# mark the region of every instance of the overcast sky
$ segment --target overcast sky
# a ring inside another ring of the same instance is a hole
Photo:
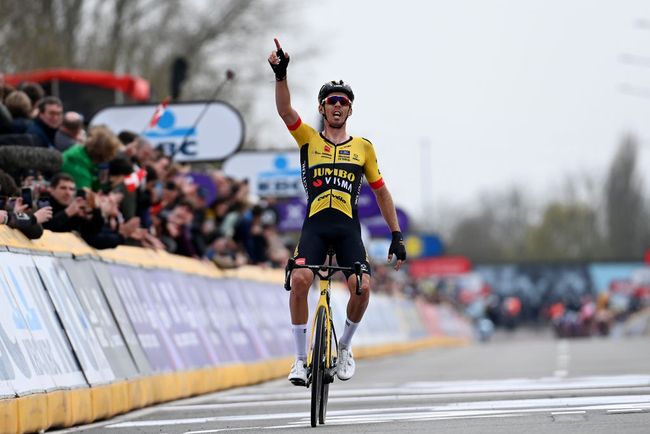
[[[289,71],[294,105],[305,121],[316,124],[315,95],[323,81],[340,78],[351,83],[356,95],[354,112],[348,123],[348,133],[369,138],[375,145],[381,169],[397,204],[417,217],[431,207],[468,206],[486,191],[500,191],[514,185],[524,186],[535,198],[546,198],[566,174],[587,173],[604,174],[625,132],[635,134],[643,143],[640,153],[643,168],[650,167],[650,2],[646,0],[552,0],[492,1],[488,0],[420,1],[328,0],[305,5],[295,18],[304,20],[300,33],[278,28],[275,33],[287,51],[293,54]],[[321,49],[316,55],[299,57],[297,53],[314,44]],[[291,137],[280,130],[280,142],[291,143]],[[645,97],[629,95],[630,89],[644,93]],[[266,55],[274,47],[270,39]],[[645,180],[650,190],[650,173]]]

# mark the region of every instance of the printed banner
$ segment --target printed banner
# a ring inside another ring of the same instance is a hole
[[[230,105],[221,101],[208,101],[206,102],[185,102],[169,104],[153,127],[147,128],[142,134],[155,146],[173,157],[175,161],[209,161],[222,160],[237,151],[244,141],[244,122],[238,111]],[[140,131],[147,126],[156,108],[156,104],[135,106],[123,105],[103,108],[91,119],[91,125],[106,125],[117,133],[123,130]]]
[[[209,366],[211,362],[211,358],[202,344],[195,319],[195,313],[179,294],[186,289],[183,280],[183,273],[158,269],[144,271],[147,275],[147,279],[150,289],[150,295],[161,317],[162,322],[183,360],[185,368],[199,368]]]
[[[110,271],[115,286],[138,338],[139,343],[146,355],[153,372],[157,373],[172,371],[176,369],[182,369],[183,365],[180,357],[173,347],[167,334],[160,322],[159,314],[148,296],[148,288],[139,277],[137,268],[114,264],[108,264],[107,267]]]
[[[252,315],[256,320],[259,333],[271,357],[283,357],[293,354],[293,338],[290,325],[290,313],[285,298],[287,294],[281,284],[271,284],[262,282],[242,280],[240,284],[242,288],[241,294]],[[282,298],[277,295],[282,295]]]
[[[86,382],[73,355],[70,345],[56,317],[52,303],[43,287],[35,265],[29,255],[0,252],[0,283],[4,299],[1,304],[3,332],[2,340],[11,357],[15,376],[10,382],[18,395],[57,388],[86,386]]]
[[[89,320],[66,273],[55,258],[43,256],[33,256],[32,259],[35,263],[47,291],[57,311],[58,315],[86,378],[90,385],[105,384],[115,380],[115,376],[100,345]]]
[[[216,354],[218,361],[223,364],[234,363],[240,361],[239,355],[234,343],[241,341],[248,342],[247,338],[239,328],[236,316],[230,307],[230,302],[227,298],[219,303],[215,302],[219,297],[219,295],[213,295],[219,290],[215,287],[221,282],[206,277],[198,276],[193,276],[191,280],[192,284],[188,285],[188,295],[192,298],[196,298],[197,302],[205,309],[206,318],[209,324],[208,332],[210,345]]]
[[[123,379],[132,378],[136,376],[138,372],[135,364],[104,295],[94,274],[90,260],[74,260],[70,258],[64,258],[58,260],[74,285],[74,289],[100,345],[107,359],[116,378]]]
[[[138,373],[142,375],[149,375],[153,372],[151,366],[143,349],[140,344],[138,338],[112,279],[110,270],[107,264],[97,261],[91,261],[90,265],[100,285],[107,302],[114,317],[130,353],[137,368]]]
[[[222,327],[232,343],[237,353],[239,359],[244,362],[261,360],[265,356],[255,330],[252,325],[252,321],[249,314],[244,306],[231,298],[231,293],[235,299],[237,298],[236,294],[239,290],[237,281],[232,279],[222,279],[217,281],[212,281],[211,290],[209,294],[213,301],[217,309],[216,313],[219,320],[220,327]]]
[[[35,365],[34,360],[28,353],[37,346],[29,330],[28,321],[36,328],[38,319],[36,312],[26,309],[30,316],[25,317],[19,306],[19,302],[15,292],[9,285],[0,269],[0,381],[0,392],[3,397],[12,396],[36,392],[42,392],[55,386],[53,380],[41,366]],[[9,253],[0,253],[0,260],[5,261]]]
[[[221,349],[222,343],[220,338],[212,328],[207,308],[202,302],[199,291],[205,290],[206,286],[199,283],[199,276],[195,276],[187,273],[170,273],[170,281],[172,281],[177,293],[179,309],[188,316],[187,321],[199,338],[200,344],[207,357],[207,360],[210,365],[217,365],[220,361],[218,354]]]

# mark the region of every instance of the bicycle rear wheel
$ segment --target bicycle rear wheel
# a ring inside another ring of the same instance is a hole
[[[326,313],[324,307],[320,307],[317,313],[317,317],[315,327],[315,337],[312,350],[311,367],[311,426],[316,427],[318,422],[324,423],[324,414],[322,411],[322,404],[324,381],[326,349]]]

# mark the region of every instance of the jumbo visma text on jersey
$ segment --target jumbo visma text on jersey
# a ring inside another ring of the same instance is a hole
[[[383,186],[383,180],[377,164],[376,155],[371,142],[366,139],[351,136],[346,142],[334,144],[310,126],[299,120],[288,128],[300,148],[301,168],[302,181],[308,197],[308,214],[309,218],[325,210],[336,210],[351,219],[357,218],[357,203],[363,177],[364,175],[373,189]]]

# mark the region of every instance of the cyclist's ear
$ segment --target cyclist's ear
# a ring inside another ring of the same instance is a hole
[[[323,104],[319,104],[318,109],[319,113],[322,115],[324,115],[324,109]]]

